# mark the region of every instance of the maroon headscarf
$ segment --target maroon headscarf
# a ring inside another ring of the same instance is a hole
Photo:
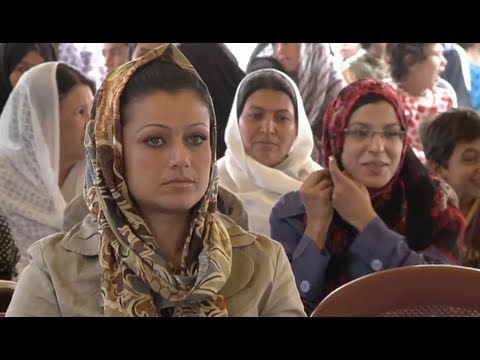
[[[432,246],[447,254],[452,263],[458,263],[460,259],[465,229],[465,224],[462,214],[456,205],[456,201],[446,189],[445,184],[430,175],[404,139],[400,165],[391,180],[382,188],[370,191],[373,208],[389,228],[405,236],[409,247],[415,251],[423,251]],[[341,156],[344,144],[344,135],[343,130],[347,127],[353,108],[360,99],[367,95],[376,94],[385,98],[394,108],[402,129],[406,131],[406,121],[399,96],[395,89],[380,80],[370,79],[362,79],[350,84],[339,93],[329,106],[324,118],[322,138],[324,164],[328,164],[328,157],[333,154],[342,170]],[[349,280],[347,274],[348,249],[358,232],[335,212],[327,237],[326,248],[332,256],[326,275],[326,288],[327,294]]]

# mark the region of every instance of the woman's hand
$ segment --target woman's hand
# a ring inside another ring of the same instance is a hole
[[[326,237],[333,215],[333,208],[331,200],[333,189],[332,181],[328,170],[324,169],[312,173],[304,182],[300,189],[300,193],[306,210],[307,220],[305,234],[313,240],[319,249],[323,249],[325,245]]]
[[[334,187],[332,197],[332,204],[335,209],[342,217],[346,221],[356,228],[360,232],[372,221],[378,216],[372,206],[370,196],[366,187],[352,179],[346,170],[341,172],[334,157],[330,155],[329,162],[329,169]]]

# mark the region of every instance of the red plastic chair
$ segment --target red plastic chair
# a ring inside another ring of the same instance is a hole
[[[312,313],[311,317],[364,317],[384,316],[401,317],[421,317],[480,316],[480,269],[471,268],[449,265],[421,265],[415,266],[395,268],[371,274],[352,281],[335,290],[324,299]]]

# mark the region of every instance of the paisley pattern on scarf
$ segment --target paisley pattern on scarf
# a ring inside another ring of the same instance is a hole
[[[94,119],[88,124],[85,143],[87,152],[87,176],[85,198],[89,208],[96,218],[101,239],[99,260],[101,268],[101,287],[104,304],[104,315],[109,316],[161,316],[160,310],[155,306],[154,293],[175,304],[177,316],[228,316],[224,298],[218,293],[230,275],[232,259],[232,248],[227,230],[216,214],[217,188],[218,181],[215,152],[216,136],[215,119],[211,119],[212,161],[209,186],[205,195],[194,208],[189,235],[185,241],[181,261],[181,267],[176,269],[161,256],[152,234],[132,201],[124,175],[122,140],[122,127],[120,121],[120,97],[128,81],[142,65],[157,59],[177,64],[183,69],[198,75],[185,57],[174,45],[164,44],[142,57],[117,68],[109,73],[97,95]]]

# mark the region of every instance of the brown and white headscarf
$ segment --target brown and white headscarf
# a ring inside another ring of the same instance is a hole
[[[232,259],[232,249],[229,236],[223,224],[216,215],[217,187],[218,180],[215,153],[216,135],[215,118],[211,119],[211,135],[212,157],[209,185],[205,195],[194,208],[190,230],[183,249],[180,269],[174,272],[166,260],[161,256],[152,234],[133,202],[124,176],[122,138],[122,127],[120,121],[120,97],[128,81],[141,66],[157,59],[176,64],[184,70],[198,75],[183,54],[173,44],[165,44],[153,50],[144,56],[128,63],[109,73],[97,95],[94,119],[88,125],[85,143],[87,154],[87,175],[85,196],[88,207],[97,220],[101,240],[99,258],[101,269],[101,288],[105,316],[161,316],[154,300],[156,294],[176,305],[178,316],[228,316],[224,298],[218,293],[230,275]]]

